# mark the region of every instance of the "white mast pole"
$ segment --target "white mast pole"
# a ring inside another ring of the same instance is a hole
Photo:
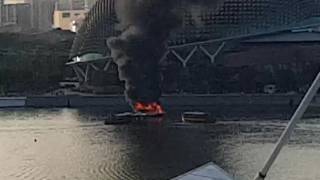
[[[261,171],[257,174],[254,180],[264,180],[269,170],[279,154],[284,145],[287,143],[295,127],[298,120],[300,120],[310,104],[312,100],[317,93],[318,90],[320,86],[320,73],[319,73],[314,81],[298,107],[292,117],[288,125],[278,141],[273,151],[269,157]]]

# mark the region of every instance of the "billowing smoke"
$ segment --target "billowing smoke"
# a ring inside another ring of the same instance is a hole
[[[120,80],[125,81],[126,95],[127,99],[131,105],[138,102],[149,103],[158,102],[161,95],[159,61],[166,49],[165,44],[171,30],[177,23],[177,19],[173,11],[174,4],[174,0],[117,0],[116,7],[117,15],[124,29],[122,33],[119,37],[113,37],[108,40],[108,45],[111,50],[111,55],[118,66]]]

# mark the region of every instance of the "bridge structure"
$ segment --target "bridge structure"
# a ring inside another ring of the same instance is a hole
[[[227,49],[229,44],[250,37],[290,30],[295,31],[308,30],[320,27],[320,20],[316,17],[320,15],[320,2],[317,0],[224,0],[214,5],[203,3],[193,4],[180,0],[177,9],[182,18],[182,26],[173,30],[167,42],[167,50],[159,62],[162,63],[173,60],[179,62],[182,67],[186,69],[192,60],[200,53],[207,62],[214,65],[220,53]],[[115,8],[115,0],[98,0],[89,12],[74,41],[71,51],[69,60],[67,64],[72,67],[78,78],[81,83],[87,83],[90,79],[89,74],[94,71],[109,71],[112,64],[112,59],[106,43],[109,37],[118,35],[122,32],[117,27],[118,21]]]

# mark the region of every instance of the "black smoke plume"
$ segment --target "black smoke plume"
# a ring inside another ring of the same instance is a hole
[[[121,23],[121,27],[124,29],[121,35],[117,37],[108,38],[108,45],[111,50],[111,55],[118,66],[120,80],[125,81],[125,92],[128,102],[132,105],[137,102],[148,103],[158,102],[161,95],[159,61],[166,49],[165,44],[171,30],[177,23],[177,19],[175,13],[173,12],[174,4],[173,0],[118,0],[116,3],[116,8],[117,16]]]

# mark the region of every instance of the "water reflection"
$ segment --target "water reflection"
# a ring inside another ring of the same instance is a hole
[[[187,124],[179,122],[179,112],[170,112],[166,118],[147,123],[142,122],[118,126],[105,126],[101,119],[109,113],[105,110],[43,109],[13,109],[0,111],[0,179],[13,180],[18,179],[32,179],[36,180],[47,179],[76,179],[91,180],[106,179],[111,180],[126,179],[130,180],[143,179],[150,180],[167,179],[209,161],[213,161],[240,179],[251,179],[263,163],[287,122],[277,121],[221,122],[213,125]],[[320,120],[314,119],[305,121],[299,125],[291,142],[285,149],[271,171],[269,179],[283,180],[288,179],[320,179],[320,173],[316,170],[320,163],[320,145],[319,134]]]

